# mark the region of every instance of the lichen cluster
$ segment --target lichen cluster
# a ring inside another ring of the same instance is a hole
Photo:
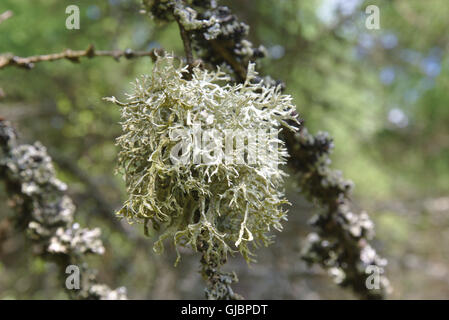
[[[31,145],[19,144],[15,132],[8,122],[0,120],[0,179],[5,181],[10,200],[9,202],[17,213],[13,219],[18,228],[25,229],[27,234],[33,245],[34,252],[49,260],[56,262],[60,267],[61,277],[65,276],[65,269],[69,264],[83,265],[84,256],[88,254],[103,254],[105,249],[100,238],[101,232],[98,228],[91,229],[81,228],[79,224],[74,221],[75,207],[71,199],[67,194],[67,186],[57,178],[52,160],[44,146],[38,142]],[[80,290],[75,290],[68,292],[72,297],[78,299],[126,299],[126,288],[120,288],[113,290],[102,284],[98,284],[94,276],[90,277],[82,277],[83,285]]]
[[[128,95],[128,101],[124,104],[113,97],[107,99],[121,105],[123,135],[118,138],[119,154],[119,168],[125,179],[129,197],[118,214],[132,222],[148,223],[161,234],[154,246],[155,251],[162,252],[164,239],[171,238],[176,246],[186,246],[196,250],[201,246],[205,251],[205,260],[225,259],[229,252],[239,251],[248,262],[252,260],[250,246],[256,247],[261,244],[267,245],[271,242],[270,230],[282,230],[282,221],[287,218],[282,204],[286,204],[282,188],[284,173],[278,166],[284,164],[287,154],[282,142],[275,136],[268,135],[269,156],[252,164],[220,161],[196,163],[192,161],[173,163],[171,156],[178,141],[173,141],[173,132],[178,129],[193,128],[200,123],[202,132],[213,129],[222,132],[236,130],[248,131],[277,129],[288,120],[295,120],[290,96],[281,94],[279,88],[268,88],[252,82],[256,75],[251,65],[246,82],[236,85],[227,83],[230,78],[220,71],[211,72],[194,68],[191,80],[185,80],[183,76],[187,69],[178,64],[172,56],[164,56],[155,63],[152,74],[136,81],[133,92]]]

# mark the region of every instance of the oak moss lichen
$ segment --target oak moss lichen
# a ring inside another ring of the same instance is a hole
[[[146,75],[137,81],[125,104],[114,98],[106,98],[121,107],[123,135],[116,140],[119,148],[119,171],[123,174],[129,196],[118,214],[129,221],[143,223],[147,229],[149,223],[160,235],[154,246],[156,252],[163,252],[163,240],[172,238],[176,247],[185,246],[196,250],[200,247],[207,248],[204,254],[206,260],[217,260],[226,259],[227,254],[239,251],[248,262],[252,261],[250,248],[270,244],[272,236],[268,233],[273,229],[282,230],[281,222],[287,218],[283,205],[287,203],[282,189],[284,173],[278,166],[284,164],[288,155],[282,141],[276,135],[268,135],[268,156],[252,164],[220,161],[208,162],[189,161],[173,163],[171,156],[177,143],[173,138],[173,132],[178,129],[193,128],[200,123],[202,130],[216,130],[221,133],[231,129],[246,132],[253,130],[273,130],[278,133],[282,124],[290,128],[288,120],[296,121],[295,108],[291,103],[291,97],[281,93],[279,87],[265,87],[260,83],[255,83],[256,75],[254,65],[250,65],[246,81],[242,84],[230,84],[228,76],[219,70],[213,72],[194,67],[191,80],[185,80],[183,76],[187,69],[170,56],[158,57],[151,75]]]

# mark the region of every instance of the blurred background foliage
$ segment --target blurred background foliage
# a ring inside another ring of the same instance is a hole
[[[396,0],[392,1],[320,0],[230,0],[221,2],[229,5],[240,18],[251,26],[250,39],[256,44],[266,45],[269,55],[260,65],[261,71],[285,82],[302,118],[312,132],[327,131],[334,137],[336,146],[332,164],[355,182],[354,210],[368,210],[377,226],[376,248],[389,260],[388,275],[395,289],[390,298],[449,298],[449,247],[443,244],[449,242],[449,78],[447,1]],[[84,225],[102,228],[107,251],[105,255],[88,262],[98,269],[100,279],[112,286],[127,286],[130,298],[203,298],[203,286],[199,274],[199,257],[185,250],[180,266],[173,268],[175,255],[171,246],[162,257],[152,253],[151,239],[144,239],[142,230],[116,221],[114,213],[125,197],[123,181],[114,174],[117,150],[113,142],[120,133],[118,108],[102,101],[102,97],[114,95],[121,99],[133,79],[151,70],[152,64],[150,58],[116,61],[109,57],[97,58],[76,64],[66,61],[38,64],[30,71],[11,67],[0,70],[0,115],[13,122],[25,142],[41,141],[54,159],[60,178],[67,183],[78,208],[77,219]],[[102,50],[130,48],[144,50],[160,47],[182,55],[182,45],[176,25],[157,25],[147,17],[138,13],[140,6],[138,0],[34,0],[1,0],[0,13],[10,9],[15,15],[0,25],[0,53],[12,53],[21,56],[59,52],[66,48],[81,50],[92,44]],[[235,290],[248,298],[293,299],[354,298],[350,293],[335,286],[319,268],[308,268],[300,259],[301,242],[308,231],[307,220],[318,209],[300,197],[293,177],[287,182],[287,192],[292,205],[284,232],[277,234],[277,244],[258,251],[258,263],[248,267],[240,258],[231,259],[228,268],[236,271],[241,279]],[[16,234],[5,218],[12,215],[0,184],[0,299],[67,298],[55,274],[57,268],[34,256],[22,234]],[[71,4],[78,4],[81,14],[81,30],[67,30],[65,8]],[[371,3],[380,7],[380,30],[367,30],[365,7]]]

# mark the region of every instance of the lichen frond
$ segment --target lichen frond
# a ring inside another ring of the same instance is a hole
[[[286,213],[282,206],[287,203],[282,188],[285,173],[278,167],[284,164],[288,155],[283,143],[277,136],[280,126],[288,120],[295,120],[290,96],[282,95],[279,88],[264,86],[254,80],[256,76],[253,66],[249,66],[247,80],[242,84],[230,84],[228,76],[219,70],[212,72],[196,68],[192,69],[192,80],[185,80],[182,75],[188,70],[169,55],[158,58],[151,75],[146,75],[136,81],[126,103],[117,101],[114,97],[107,99],[121,106],[123,135],[116,140],[120,148],[119,159],[119,171],[123,174],[129,196],[118,214],[132,222],[149,223],[161,234],[153,249],[160,253],[163,249],[163,239],[172,238],[176,246],[186,246],[196,250],[199,242],[207,243],[206,260],[213,256],[226,257],[229,252],[239,251],[248,262],[252,260],[249,246],[268,245],[271,241],[270,233],[271,229],[282,230],[282,221],[286,219]],[[231,142],[232,149],[222,153],[203,149],[205,140],[217,147],[224,147],[223,138],[226,132],[254,133],[259,132],[272,132],[262,139],[245,136],[242,144]],[[264,148],[266,153],[256,152],[257,156],[249,162],[249,152]],[[198,147],[195,142],[197,132],[207,133],[202,135],[203,143]],[[244,161],[227,161],[237,159],[241,153]],[[184,161],[173,162],[176,157]],[[178,148],[183,141],[185,148]]]

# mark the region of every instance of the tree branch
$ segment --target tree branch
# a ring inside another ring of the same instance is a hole
[[[91,45],[85,50],[75,50],[67,49],[59,53],[32,56],[28,57],[21,57],[10,54],[6,54],[0,55],[0,69],[10,66],[14,66],[28,69],[32,69],[36,63],[48,61],[53,61],[65,59],[75,63],[80,62],[80,58],[85,57],[90,58],[107,56],[112,57],[117,61],[122,57],[129,59],[141,57],[150,57],[154,62],[156,59],[158,54],[162,53],[163,49],[155,49],[148,51],[133,51],[132,49],[107,51],[101,50],[95,50],[93,45]]]
[[[180,32],[181,38],[183,42],[184,49],[187,63],[191,68],[193,65],[194,60],[192,51],[191,42],[189,36],[179,19],[178,17],[176,20],[178,24]]]
[[[327,133],[320,133],[314,136],[309,133],[306,128],[302,128],[297,134],[287,130],[283,131],[283,138],[287,144],[290,156],[288,164],[298,175],[298,180],[301,190],[309,200],[315,201],[325,209],[325,213],[314,216],[311,223],[318,232],[310,234],[303,249],[303,259],[310,264],[317,263],[327,270],[339,270],[336,278],[341,286],[350,288],[359,296],[364,299],[383,299],[390,289],[388,280],[383,274],[387,261],[379,256],[369,243],[374,234],[374,225],[366,213],[356,214],[351,211],[350,204],[350,198],[352,182],[346,180],[336,171],[329,168],[330,158],[330,153],[333,147],[333,141]],[[379,288],[369,290],[365,284],[370,275],[367,271],[369,266],[375,267],[379,273]]]
[[[191,41],[189,37],[189,35],[185,29],[180,19],[180,18],[175,16],[179,29],[181,38],[183,42],[184,50],[189,73],[184,77],[188,80],[192,79],[191,78],[191,72],[192,74],[194,60],[192,50]]]
[[[226,273],[221,271],[222,266],[227,262],[225,261],[220,261],[215,257],[207,259],[207,242],[201,242],[198,246],[198,251],[202,253],[201,264],[202,268],[201,273],[207,284],[205,291],[207,300],[243,300],[242,296],[234,292],[231,286],[234,283],[238,282],[237,276],[234,272],[230,273]]]
[[[18,143],[16,133],[8,122],[0,120],[0,179],[4,180],[11,204],[15,211],[14,221],[17,228],[25,231],[34,248],[34,252],[49,261],[56,263],[60,270],[59,274],[62,281],[66,275],[66,268],[70,265],[77,265],[81,270],[81,281],[79,290],[68,290],[68,295],[75,299],[126,299],[126,288],[119,288],[113,291],[106,285],[97,283],[95,272],[87,267],[84,261],[86,255],[91,254],[103,255],[104,249],[100,236],[101,232],[98,228],[92,229],[82,228],[74,221],[75,207],[66,192],[66,185],[56,178],[52,161],[43,145],[37,142],[32,145],[23,145]]]

